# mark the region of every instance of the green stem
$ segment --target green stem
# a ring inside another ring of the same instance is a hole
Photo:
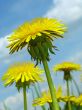
[[[40,96],[40,95],[37,89],[36,85],[34,85],[34,88],[36,93],[39,98]]]
[[[32,88],[30,88],[32,93],[32,95],[33,101],[35,99],[34,94],[34,92]],[[35,105],[34,110],[36,110],[36,106]]]
[[[35,84],[34,87],[36,93],[39,98],[40,96],[40,90],[39,92]],[[42,109],[45,110],[46,110],[45,106],[41,106]]]
[[[54,110],[52,104],[52,103],[49,104],[50,110]]]
[[[76,87],[78,93],[80,96],[80,91],[78,86],[74,78],[72,76],[72,79]]]
[[[27,102],[26,89],[26,85],[23,85],[23,91],[24,103],[24,110],[27,110]]]
[[[47,61],[45,56],[45,52],[44,52],[42,47],[41,44],[38,44],[39,50],[41,52],[42,60],[45,72],[47,80],[49,87],[51,95],[52,101],[53,110],[59,110],[59,107],[56,96],[56,90],[53,83],[50,72]]]
[[[67,93],[68,99],[70,95],[69,84],[69,80],[66,80],[67,86]],[[68,101],[68,109],[71,110],[71,104],[69,98]]]
[[[44,68],[46,75],[46,76],[48,83],[51,95],[52,99],[52,103],[53,107],[54,110],[59,110],[59,108],[56,97],[56,88],[55,90],[54,86],[50,73],[48,65],[46,60],[42,60]]]

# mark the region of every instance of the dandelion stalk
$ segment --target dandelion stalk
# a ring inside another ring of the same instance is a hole
[[[38,44],[39,49],[42,54],[42,60],[45,72],[48,83],[51,95],[53,108],[55,110],[59,110],[59,108],[56,97],[56,88],[55,90],[54,85],[51,77],[50,72],[47,61],[44,54],[43,50],[40,44]]]
[[[80,96],[80,91],[78,86],[74,78],[72,76],[72,79],[76,87],[78,93]]]
[[[24,110],[27,110],[27,100],[26,89],[26,85],[23,84],[23,91],[24,103]]]
[[[46,60],[41,61],[43,62],[44,67],[47,79],[50,90],[51,95],[52,99],[52,104],[54,109],[59,110],[59,108],[56,97],[56,91],[54,87],[54,86],[50,73],[48,65]],[[55,91],[54,92],[54,90],[55,90]]]
[[[49,109],[51,110],[55,110],[51,107],[53,107],[52,103],[49,104]]]
[[[36,86],[37,85],[34,85],[34,89],[38,97],[40,97],[40,95]]]
[[[32,93],[32,97],[34,101],[35,95],[34,97],[34,92],[32,88],[30,88]],[[35,110],[37,110],[35,106],[34,109]]]
[[[36,86],[36,85],[34,85],[34,88],[36,93],[39,99],[40,95],[40,90],[39,92]],[[40,107],[43,108],[41,109],[46,110],[45,106],[44,105]]]
[[[69,85],[69,81],[72,80],[71,73],[69,72],[74,71],[79,71],[81,68],[82,67],[78,64],[76,64],[72,62],[62,62],[62,63],[55,65],[53,69],[55,71],[61,71],[59,72],[63,71],[64,73],[64,80],[66,81],[67,85],[67,92],[68,98],[70,96]],[[71,110],[71,104],[69,100],[68,101],[68,106],[69,110]]]
[[[72,108],[71,109],[71,104],[69,99],[70,95],[69,82],[72,78],[71,77],[70,71],[66,71],[68,70],[64,71],[64,80],[66,81],[67,89],[68,102],[67,105],[68,103],[68,109],[71,110]]]
[[[67,85],[67,95],[69,98],[70,94],[69,85],[69,80],[66,81]],[[68,101],[68,109],[71,110],[71,104],[69,100]]]

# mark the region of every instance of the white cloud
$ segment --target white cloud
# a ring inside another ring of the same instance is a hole
[[[10,59],[9,56],[10,58],[9,49],[7,47],[9,43],[7,38],[11,35],[7,35],[7,36],[0,38],[0,61],[8,64],[9,62],[10,64]]]
[[[5,47],[8,45],[8,41],[7,38],[9,35],[6,36],[1,38],[0,39],[0,59],[3,55],[4,56],[8,54],[8,49]]]
[[[4,107],[4,103],[3,105],[4,102],[6,106],[11,110],[22,110],[23,108],[23,96],[21,91],[20,93],[18,93],[15,95],[10,96],[4,100],[3,99],[3,103],[1,101],[0,104],[0,110],[5,110]],[[32,98],[29,97],[31,97],[29,93],[27,93],[27,98],[31,100],[28,101],[28,108],[31,108],[29,109],[33,110],[32,103],[31,105],[32,101]]]
[[[9,55],[9,50],[10,49],[6,48],[9,43],[7,39],[10,35],[7,35],[7,36],[0,38],[0,61],[3,61],[5,63],[9,63],[11,61],[7,58],[11,55]]]
[[[4,107],[2,102],[0,102],[0,110],[4,110]]]
[[[7,38],[12,34],[8,35],[4,37],[0,38],[0,62],[3,62],[4,64],[8,64],[15,61],[18,61],[19,59],[22,60],[25,53],[24,49],[21,51],[12,55],[9,54],[9,49],[7,47],[9,43]]]
[[[82,0],[53,0],[53,7],[52,5],[51,9],[48,10],[45,16],[49,17],[52,18],[50,17],[55,17],[65,21],[67,22],[71,22],[72,20],[72,22],[77,20],[82,17]]]
[[[14,96],[11,96],[6,99],[4,100],[6,101],[4,101],[7,106],[12,110],[16,110],[20,109],[21,105],[23,106],[23,98],[22,93],[19,93]]]

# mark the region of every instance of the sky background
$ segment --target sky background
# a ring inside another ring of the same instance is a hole
[[[63,21],[67,26],[68,27],[68,31],[65,34],[63,39],[59,39],[55,40],[55,44],[59,49],[61,51],[57,51],[55,56],[51,55],[51,60],[49,64],[50,68],[52,68],[54,64],[60,63],[63,61],[75,61],[73,62],[82,64],[82,22],[82,0],[0,0],[0,78],[6,70],[10,64],[20,61],[30,61],[30,57],[24,49],[21,51],[12,55],[9,55],[9,51],[6,47],[8,44],[7,38],[13,31],[15,29],[20,25],[26,21],[30,20],[37,17],[43,17],[56,18]],[[5,102],[10,109],[11,107],[11,110],[19,110],[17,109],[23,110],[23,104],[22,106],[23,101],[22,96],[22,92],[18,93],[15,87],[14,86],[10,87],[4,88],[2,83],[0,81],[0,110],[4,110],[2,102]],[[65,84],[62,80],[63,78],[63,74],[58,74],[52,79],[54,80],[57,87],[58,87],[58,84],[62,84],[65,91]],[[75,73],[74,71],[73,75],[74,77],[77,81],[80,88],[82,87],[82,85],[79,79],[79,73]],[[29,100],[29,106],[30,110],[32,110],[31,104],[32,96],[31,98],[30,89],[28,92],[28,96],[31,100]],[[41,87],[46,87],[46,82],[45,84],[41,84]],[[53,72],[52,75],[53,77]]]

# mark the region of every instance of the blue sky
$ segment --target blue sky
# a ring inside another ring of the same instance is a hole
[[[82,64],[82,23],[82,0],[41,0],[0,0],[0,63],[1,70],[0,68],[0,78],[4,72],[5,72],[9,65],[17,61],[23,61],[30,60],[30,56],[26,53],[25,49],[15,54],[11,55],[9,55],[9,51],[6,47],[8,43],[7,38],[12,32],[18,26],[24,22],[28,20],[30,20],[37,17],[41,17],[58,18],[58,19],[63,21],[67,26],[68,28],[68,32],[66,32],[63,39],[58,39],[54,42],[59,49],[61,51],[56,52],[56,56],[51,55],[51,59],[52,59],[49,64],[51,68],[54,64],[55,64],[59,63],[63,61],[74,61],[74,62]],[[4,110],[3,108],[2,101],[6,101],[4,102],[13,110],[13,109],[11,108],[15,106],[14,110],[18,110],[22,105],[21,106],[22,100],[22,98],[20,98],[21,94],[22,93],[18,94],[16,88],[15,90],[14,86],[6,88],[5,89],[0,81],[0,106],[2,110]],[[56,85],[56,86],[62,82],[62,84],[65,85],[62,81],[60,81],[58,80],[62,79],[62,75],[57,75],[56,78],[54,78]],[[79,80],[79,76],[75,73],[74,74],[76,80],[78,77],[79,86],[81,86],[81,84]],[[20,101],[20,103],[16,103],[18,102],[19,99]],[[31,97],[29,93],[28,92],[30,98]],[[65,90],[65,88],[63,85],[64,88]],[[12,105],[14,106],[9,106]]]
[[[1,24],[0,22],[1,34],[0,32],[1,36],[3,36],[11,33],[13,29],[14,29],[19,25],[26,21],[27,20],[31,20],[32,18],[39,17],[43,16],[44,12],[45,14],[46,12],[52,4],[52,0],[35,0],[35,2],[32,0],[13,0],[15,1],[11,0],[7,0],[9,1],[3,0],[4,1],[0,0],[0,6],[1,20],[0,19]]]

